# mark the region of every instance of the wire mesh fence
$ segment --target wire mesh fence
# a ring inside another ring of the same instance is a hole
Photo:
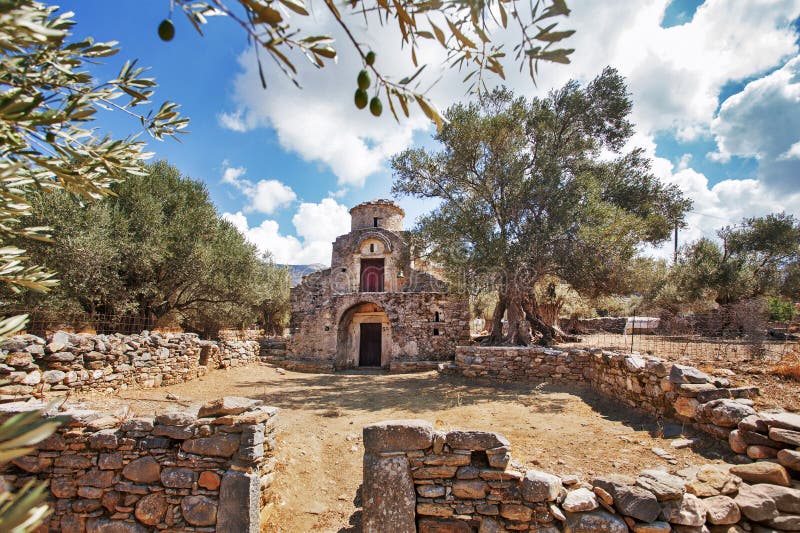
[[[588,346],[626,353],[646,353],[673,360],[740,361],[780,361],[786,357],[800,352],[800,327],[794,321],[770,322],[758,309],[738,308],[724,309],[702,314],[683,316],[665,314],[657,317],[641,316],[566,320],[561,323],[564,330],[579,337],[581,341],[570,345]]]
[[[28,320],[22,333],[26,333],[44,337],[56,331],[65,331],[77,333],[106,334],[138,334],[144,331],[157,331],[163,333],[195,332],[206,338],[213,338],[221,340],[236,341],[256,340],[264,334],[263,330],[235,325],[224,325],[211,331],[196,331],[175,319],[162,319],[158,320],[135,314],[119,314],[89,313],[81,311],[41,309],[0,308],[0,316],[28,315]]]

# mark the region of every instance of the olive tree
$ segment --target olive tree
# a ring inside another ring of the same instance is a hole
[[[616,290],[641,244],[664,242],[689,205],[676,187],[663,185],[650,171],[650,163],[640,149],[622,150],[634,130],[628,118],[632,105],[624,80],[614,69],[608,68],[584,87],[573,80],[545,97],[528,100],[498,88],[474,103],[453,105],[445,114],[448,121],[436,136],[440,150],[409,149],[393,157],[394,194],[439,199],[439,207],[420,219],[417,229],[431,257],[445,266],[453,282],[470,285],[481,279],[499,295],[489,342],[515,344],[531,343],[531,327],[541,334],[540,343],[562,340],[564,335],[555,327],[552,308],[558,299],[548,280],[559,280],[589,298]],[[507,315],[507,333],[503,332],[502,316]]]
[[[110,185],[128,175],[142,172],[140,162],[147,157],[143,142],[132,136],[117,138],[102,134],[90,127],[99,109],[113,109],[131,116],[140,128],[156,139],[177,135],[188,123],[178,115],[176,104],[166,102],[155,108],[151,103],[155,81],[144,76],[144,69],[127,61],[116,77],[109,80],[96,80],[87,70],[87,66],[119,52],[115,42],[99,43],[90,38],[79,41],[69,41],[70,29],[74,23],[70,13],[57,14],[57,8],[27,0],[0,2],[0,241],[0,280],[13,292],[24,289],[47,290],[57,284],[53,273],[30,260],[24,249],[30,240],[49,240],[50,234],[47,225],[29,225],[26,219],[31,210],[30,199],[33,192],[62,190],[88,201],[108,195]],[[0,320],[0,337],[23,327],[25,315]]]

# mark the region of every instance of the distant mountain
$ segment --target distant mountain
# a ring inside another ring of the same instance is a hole
[[[296,286],[302,281],[302,277],[311,273],[325,269],[328,266],[321,264],[310,264],[306,265],[279,265],[288,268],[290,272],[291,284],[292,287]]]

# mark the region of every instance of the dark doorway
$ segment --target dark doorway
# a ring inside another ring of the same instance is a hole
[[[381,366],[381,355],[382,327],[381,323],[362,323],[360,326],[360,337],[359,366],[364,367],[377,367]]]
[[[384,288],[384,259],[361,259],[361,292],[383,292]]]

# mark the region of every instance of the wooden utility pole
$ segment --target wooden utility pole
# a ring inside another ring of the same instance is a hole
[[[673,264],[677,264],[678,250],[678,224],[676,220],[674,228],[674,243],[673,260]]]

